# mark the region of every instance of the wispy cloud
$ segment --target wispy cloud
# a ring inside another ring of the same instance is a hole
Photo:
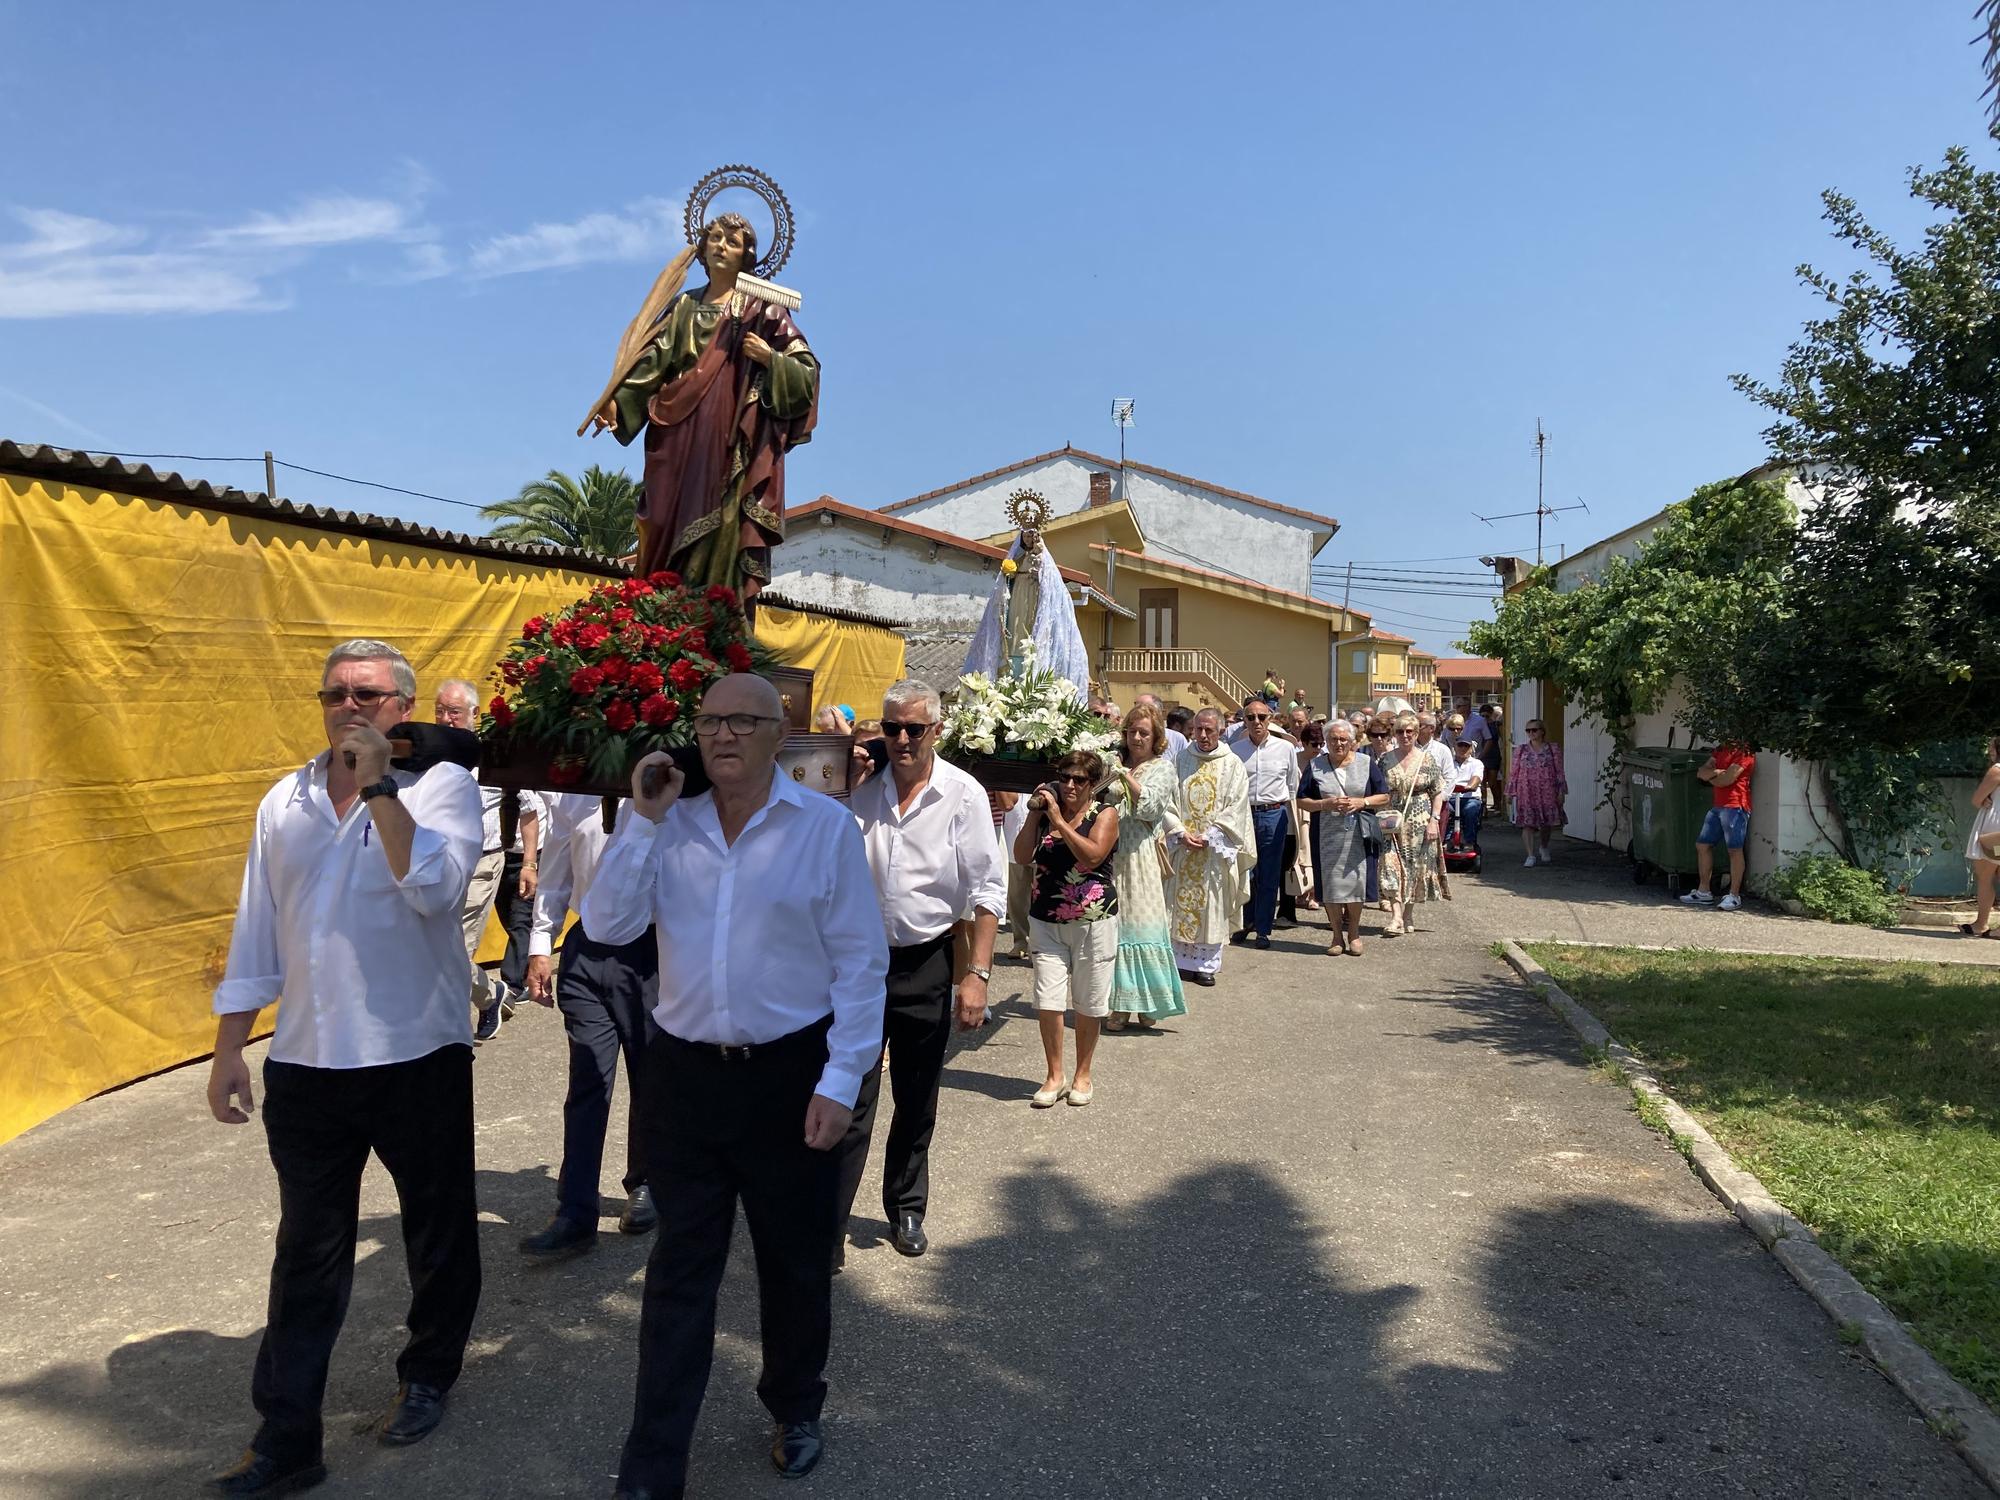
[[[284,306],[284,296],[266,286],[255,270],[194,252],[135,249],[147,239],[143,231],[52,210],[18,210],[15,216],[29,229],[27,238],[0,245],[0,318],[46,318],[105,313],[142,314],[242,311]]]
[[[425,236],[429,231],[412,224],[412,206],[391,199],[330,195],[306,199],[287,213],[258,212],[239,223],[208,231],[198,242],[203,248],[304,249],[380,240],[397,240]]]
[[[34,412],[46,420],[101,448],[112,446],[112,440],[83,423],[44,403],[6,386],[0,386],[0,398]]]
[[[682,245],[681,205],[654,197],[637,201],[620,212],[598,212],[570,222],[537,223],[526,230],[494,237],[473,246],[467,258],[467,269],[475,276],[491,277],[570,267],[589,263],[646,260],[677,249]]]

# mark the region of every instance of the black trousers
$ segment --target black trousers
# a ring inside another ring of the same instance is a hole
[[[529,944],[531,935],[534,901],[519,898],[519,884],[524,864],[524,852],[518,849],[510,849],[504,856],[502,876],[495,895],[495,914],[509,938],[500,968],[500,977],[511,987],[519,989],[524,985]]]
[[[408,1062],[353,1069],[324,1069],[266,1060],[264,1122],[280,1190],[280,1216],[264,1334],[253,1373],[252,1400],[262,1420],[251,1446],[276,1458],[317,1457],[321,1451],[321,1409],[329,1360],[349,1302],[353,1282],[361,1176],[371,1149],[390,1172],[398,1194],[412,1296],[406,1320],[410,1337],[397,1361],[398,1379],[449,1388],[460,1371],[481,1288],[474,1178],[472,1052],[469,1045],[450,1045]]]
[[[657,937],[651,927],[631,943],[616,946],[595,942],[577,924],[563,941],[557,978],[557,1003],[567,1032],[569,1057],[568,1087],[563,1107],[564,1143],[558,1186],[558,1215],[594,1229],[599,1217],[599,1186],[606,1130],[613,1102],[619,1056],[624,1056],[628,1083],[627,1145],[623,1187],[628,1194],[645,1181],[645,1153],[637,1101],[641,1090],[646,1046],[660,1033],[650,1014],[656,1002],[658,955]]]
[[[928,1153],[936,1122],[941,1075],[952,1025],[952,936],[950,930],[928,943],[890,949],[884,1019],[885,1041],[891,1054],[890,1078],[893,1112],[885,1149],[883,1201],[885,1215],[893,1228],[902,1212],[925,1214],[928,1200]],[[879,1050],[874,1064],[862,1078],[850,1128],[838,1147],[840,1189],[835,1216],[836,1239],[844,1233],[865,1169],[881,1086],[882,1054]]]
[[[661,1034],[648,1048],[639,1111],[646,1136],[648,1176],[661,1216],[645,1277],[633,1422],[621,1456],[619,1485],[676,1493],[685,1479],[689,1447],[712,1362],[717,1302],[740,1196],[756,1256],[763,1363],[757,1395],[780,1422],[817,1420],[823,1407],[831,1325],[831,1254],[837,1173],[833,1152],[808,1149],[803,1138],[806,1112],[826,1060],[830,1016],[735,1061],[715,1049]]]

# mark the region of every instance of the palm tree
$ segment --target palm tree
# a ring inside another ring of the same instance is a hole
[[[482,508],[481,515],[496,523],[488,533],[494,539],[581,549],[613,559],[625,558],[637,550],[636,509],[641,487],[625,472],[608,472],[595,465],[585,470],[580,481],[553,468],[544,478],[525,484],[515,497]]]
[[[1983,63],[1987,84],[1982,97],[1989,99],[1989,126],[2000,132],[2000,0],[1982,0],[1976,14],[1984,32],[1979,41],[1983,41],[1985,48]]]

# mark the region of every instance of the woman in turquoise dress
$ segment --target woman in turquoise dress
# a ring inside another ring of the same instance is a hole
[[[1157,1019],[1186,1013],[1184,991],[1174,958],[1162,860],[1166,839],[1176,823],[1179,781],[1173,759],[1166,754],[1166,720],[1157,705],[1142,702],[1123,718],[1123,761],[1106,793],[1121,813],[1114,869],[1120,900],[1120,926],[1107,1031],[1122,1031],[1129,1023],[1147,1027]]]

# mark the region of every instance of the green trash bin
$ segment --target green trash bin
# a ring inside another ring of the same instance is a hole
[[[1708,759],[1710,751],[1641,746],[1625,753],[1623,775],[1632,827],[1631,851],[1635,883],[1645,883],[1655,871],[1665,875],[1670,892],[1678,893],[1683,877],[1694,878],[1698,873],[1696,841],[1712,799],[1711,789],[1695,775]]]

